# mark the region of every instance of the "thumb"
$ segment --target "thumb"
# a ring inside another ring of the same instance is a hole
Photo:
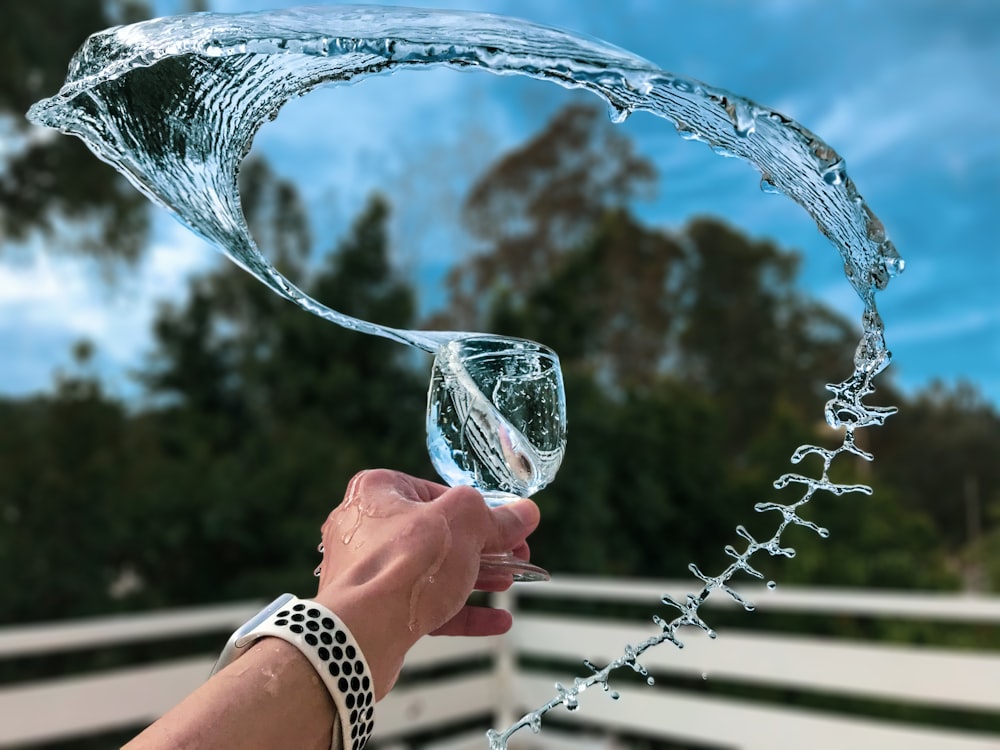
[[[531,499],[523,499],[490,509],[493,525],[492,533],[486,538],[483,551],[487,553],[496,553],[508,551],[521,545],[529,534],[533,532],[540,522],[540,512],[537,505]]]

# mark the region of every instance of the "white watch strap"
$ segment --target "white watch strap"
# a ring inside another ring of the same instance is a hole
[[[370,737],[374,726],[374,697],[371,673],[358,644],[346,626],[332,611],[313,601],[291,597],[250,631],[238,638],[234,644],[237,649],[243,649],[257,639],[270,636],[280,638],[294,645],[305,655],[325,684],[335,704],[339,716],[344,750],[362,750]]]

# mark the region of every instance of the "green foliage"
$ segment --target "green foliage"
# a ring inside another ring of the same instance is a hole
[[[954,549],[973,543],[991,526],[995,529],[1000,519],[990,517],[987,509],[1000,504],[1000,414],[980,397],[972,386],[964,383],[950,389],[941,384],[934,384],[920,394],[882,429],[872,436],[872,445],[882,459],[880,471],[899,492],[902,499],[911,510],[929,516],[950,547]]]
[[[170,599],[206,600],[249,595],[278,588],[301,590],[311,585],[306,574],[316,562],[317,531],[353,473],[377,464],[426,475],[422,427],[424,385],[399,345],[339,329],[286,303],[236,267],[228,266],[199,282],[185,307],[164,311],[157,323],[158,354],[146,379],[151,395],[166,405],[145,415],[161,437],[161,479],[150,481],[151,497],[141,504],[163,515],[148,524],[161,530],[150,543],[140,572]],[[412,325],[413,293],[393,278],[386,254],[387,205],[376,197],[335,253],[303,283],[308,292],[350,313],[400,326]],[[287,186],[278,185],[275,216],[286,217],[295,212]],[[306,256],[303,247],[288,247],[286,261],[302,264]],[[198,576],[202,577],[197,592],[186,587]]]
[[[145,3],[129,0],[108,3],[101,0],[36,0],[4,3],[4,21],[0,26],[0,117],[10,124],[16,147],[0,175],[0,240],[21,241],[40,229],[54,248],[83,251],[106,260],[137,258],[143,248],[148,228],[148,201],[108,166],[98,162],[79,139],[63,137],[28,139],[29,125],[23,116],[34,101],[57,93],[65,78],[67,62],[88,35],[115,24],[149,17]],[[61,225],[68,219],[72,224],[72,231]]]
[[[778,519],[753,512],[754,503],[772,499],[771,481],[790,469],[788,456],[799,443],[838,444],[821,417],[825,382],[848,374],[854,326],[795,289],[796,256],[704,217],[673,233],[643,224],[626,205],[648,177],[626,144],[579,137],[591,115],[573,110],[482,178],[468,205],[482,219],[517,198],[522,234],[542,243],[526,266],[516,236],[481,226],[482,254],[455,272],[454,294],[439,320],[542,340],[561,353],[569,403],[570,448],[557,481],[538,496],[544,519],[532,542],[535,559],[551,570],[656,577],[682,576],[689,561],[709,572],[721,569],[740,522],[761,539],[773,532]],[[155,349],[139,374],[148,398],[129,407],[105,395],[81,348],[77,373],[63,376],[51,396],[0,404],[0,563],[17,574],[0,581],[3,618],[20,621],[261,595],[281,589],[309,591],[319,527],[354,471],[380,465],[431,477],[422,430],[427,363],[397,344],[337,328],[292,306],[232,265],[192,281],[187,300],[163,309],[155,322]],[[787,532],[798,556],[760,562],[777,581],[887,587],[934,587],[955,585],[943,556],[957,557],[967,540],[949,492],[969,476],[981,511],[980,546],[989,560],[997,526],[997,414],[967,391],[936,388],[910,401],[886,388],[901,413],[859,441],[878,456],[874,464],[844,460],[835,469],[838,481],[871,483],[876,495],[818,496],[802,513],[832,531],[827,541],[802,528]],[[253,231],[282,270],[313,295],[352,315],[402,328],[415,326],[415,292],[396,277],[389,261],[386,201],[375,196],[335,250],[315,262],[305,212],[295,190],[258,161],[244,165],[241,189]],[[576,163],[617,179],[602,184],[573,170]],[[567,234],[553,230],[572,221],[580,205],[589,210]],[[558,202],[543,187],[550,178],[558,185]],[[539,189],[521,190],[526,174]]]

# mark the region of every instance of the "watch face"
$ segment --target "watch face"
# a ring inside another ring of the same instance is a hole
[[[245,647],[255,639],[250,636],[254,630],[264,622],[269,616],[283,607],[289,602],[295,599],[294,595],[286,593],[278,597],[235,631],[230,637],[211,672],[212,676],[238,657],[238,650]]]
[[[249,634],[265,621],[269,617],[275,612],[282,608],[287,603],[295,598],[294,594],[286,593],[278,597],[240,627],[234,635],[236,648],[242,648],[245,644],[240,642],[240,639]]]

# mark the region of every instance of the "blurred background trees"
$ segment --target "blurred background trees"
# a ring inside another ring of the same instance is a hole
[[[662,577],[684,576],[689,561],[712,571],[739,522],[771,531],[772,520],[752,513],[799,444],[840,442],[821,419],[826,383],[850,374],[856,326],[798,289],[796,253],[705,216],[673,230],[645,224],[632,207],[658,181],[656,171],[599,110],[574,104],[557,113],[545,129],[486,169],[468,193],[463,214],[476,249],[449,276],[447,300],[431,317],[418,315],[418,290],[393,267],[386,226],[393,206],[375,195],[334,247],[316,247],[298,191],[258,159],[246,162],[241,176],[245,210],[260,244],[311,294],[350,314],[398,327],[443,327],[488,330],[542,340],[561,353],[569,398],[570,448],[558,480],[538,497],[544,519],[531,544],[539,563],[556,572]],[[136,373],[144,398],[128,403],[109,395],[93,362],[93,346],[81,341],[71,369],[45,395],[0,400],[0,612],[3,622],[28,621],[309,590],[319,527],[354,472],[379,465],[433,477],[423,443],[423,404],[429,360],[397,345],[330,326],[281,300],[233,265],[225,264],[193,280],[185,302],[164,305],[154,325],[154,351]],[[888,373],[873,401],[901,407],[885,427],[862,436],[878,460],[838,466],[841,478],[873,485],[875,496],[819,497],[804,514],[833,532],[825,541],[802,529],[789,532],[799,555],[772,571],[778,581],[883,587],[1000,586],[1000,415],[970,387],[935,386],[909,397],[897,392]],[[59,85],[63,62],[88,33],[142,9],[93,1],[73,4],[79,17],[68,27],[44,24],[44,1],[1,29],[0,116],[21,145],[0,175],[3,239],[9,243],[42,231],[48,245],[128,259],[142,252],[149,220],[147,202],[71,138],[30,136],[18,119],[30,102]],[[43,54],[19,40],[25,27],[46,38]]]
[[[65,78],[67,62],[90,34],[115,24],[135,21],[150,16],[141,0],[72,0],[34,0],[4,4],[4,21],[0,26],[0,138],[4,139],[7,153],[0,175],[0,258],[8,242],[21,241],[35,233],[43,234],[47,248],[57,252],[84,252],[109,260],[134,260],[142,252],[148,231],[148,201],[110,167],[97,160],[80,140],[48,132],[29,131],[24,115],[33,102],[58,90]]]

